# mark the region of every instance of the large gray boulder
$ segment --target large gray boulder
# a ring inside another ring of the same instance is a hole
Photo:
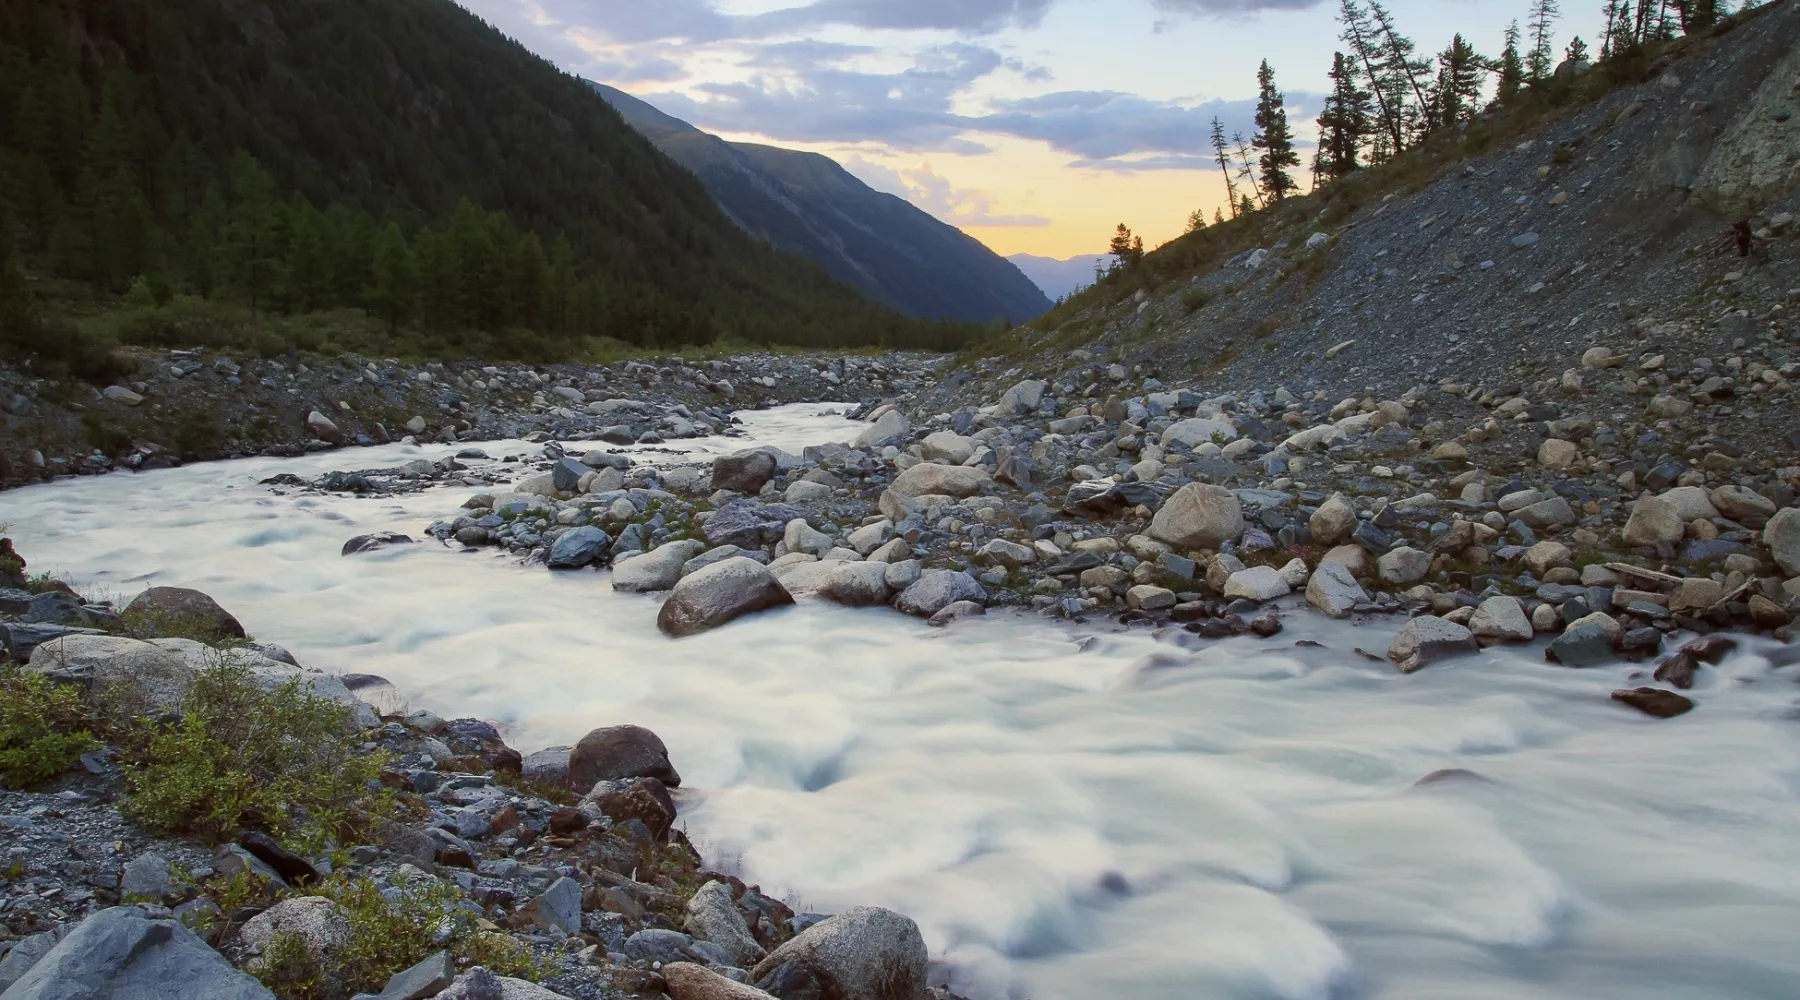
[[[148,642],[120,636],[100,635],[66,635],[37,645],[26,668],[30,672],[44,674],[64,683],[77,683],[87,687],[94,701],[127,715],[148,711],[168,711],[178,705],[198,674],[182,654]]]
[[[760,983],[789,963],[801,965],[823,988],[824,1000],[922,1000],[926,993],[929,956],[918,926],[905,915],[879,907],[855,907],[810,927],[774,951],[754,968],[751,975]]]
[[[266,959],[268,950],[279,935],[296,935],[310,952],[327,962],[351,942],[351,927],[348,912],[338,903],[322,897],[300,897],[282,900],[245,923],[239,936],[246,949],[256,956],[249,965],[254,969]]]
[[[687,561],[701,554],[708,546],[697,540],[671,541],[649,552],[614,564],[612,586],[615,591],[644,593],[671,590],[681,578],[682,568]]]
[[[853,443],[855,447],[863,449],[880,447],[891,444],[902,444],[911,432],[910,426],[903,413],[897,410],[890,410],[859,434]]]
[[[960,601],[971,601],[985,606],[988,596],[984,588],[972,577],[966,573],[940,569],[931,569],[923,572],[918,580],[909,586],[900,594],[895,603],[897,609],[907,614],[929,618],[945,608]]]
[[[1323,560],[1309,578],[1306,594],[1309,605],[1320,612],[1334,618],[1342,619],[1349,617],[1353,608],[1369,600],[1368,595],[1350,571],[1340,563]]]
[[[127,906],[101,910],[81,923],[2,994],[8,1000],[199,1000],[274,1000],[274,995],[250,976],[233,968],[223,957],[173,918],[151,918],[140,908]]]
[[[877,606],[887,604],[889,597],[889,589],[886,581],[889,565],[877,562],[851,562],[847,561],[832,565],[816,592],[820,597],[843,605],[855,607]]]
[[[1666,501],[1656,497],[1645,497],[1637,501],[1623,530],[1622,537],[1626,544],[1634,546],[1653,546],[1663,543],[1677,543],[1684,537],[1687,526],[1673,506]]]
[[[1423,616],[1410,621],[1396,638],[1387,655],[1402,673],[1413,673],[1434,662],[1456,656],[1478,651],[1478,644],[1473,634],[1465,627],[1435,616]]]
[[[954,466],[922,462],[897,476],[890,489],[901,497],[912,498],[923,496],[948,496],[956,498],[966,498],[981,494],[992,482],[987,470],[977,467]]]
[[[731,455],[718,457],[713,462],[711,476],[712,487],[716,490],[726,490],[748,495],[756,495],[777,473],[777,461],[773,455],[762,451],[745,451]]]
[[[246,634],[242,625],[210,596],[196,590],[172,587],[152,587],[134,599],[125,609],[126,613],[152,617],[167,625],[178,625],[208,633],[220,638],[243,638]]]
[[[1309,529],[1315,543],[1325,546],[1332,546],[1348,541],[1358,526],[1358,518],[1354,508],[1343,494],[1336,493],[1317,509],[1309,521]]]
[[[731,885],[717,881],[708,881],[688,902],[685,909],[684,929],[695,937],[715,944],[726,950],[740,967],[748,968],[766,956],[766,951],[754,938],[733,899]]]
[[[745,615],[794,603],[793,597],[764,565],[745,557],[736,557],[706,567],[680,580],[658,614],[658,627],[672,637],[692,636],[718,627]]]
[[[691,962],[675,962],[664,965],[660,970],[672,1000],[773,1000],[772,995],[756,988],[725,977],[704,966]]]
[[[679,787],[682,779],[672,764],[664,742],[651,730],[633,724],[595,729],[581,739],[570,754],[566,772],[568,787],[585,794],[599,782],[652,777],[668,787]]]
[[[1025,380],[1012,386],[1003,394],[999,403],[999,410],[1004,413],[1023,415],[1035,413],[1041,405],[1048,383],[1041,380]]]
[[[1225,444],[1238,437],[1238,430],[1227,421],[1201,418],[1181,420],[1167,428],[1163,433],[1161,441],[1164,446],[1178,445],[1192,449],[1208,443]]]
[[[940,431],[927,436],[921,443],[921,453],[927,461],[938,461],[953,465],[961,465],[973,456],[976,447],[970,439],[951,431]]]
[[[1226,542],[1235,540],[1243,534],[1245,526],[1241,503],[1233,493],[1218,486],[1196,483],[1185,486],[1168,499],[1154,517],[1149,534],[1157,540],[1181,549],[1217,549]]]
[[[594,526],[580,526],[572,529],[559,536],[552,546],[547,563],[549,568],[555,570],[570,570],[584,568],[604,558],[610,548],[612,540],[606,532]]]
[[[1483,602],[1469,622],[1469,628],[1480,644],[1486,646],[1507,643],[1523,643],[1533,641],[1535,630],[1520,601],[1514,597],[1498,595]]]
[[[19,939],[0,961],[0,994],[2,994],[54,949],[73,927],[66,924]]]
[[[716,511],[705,523],[704,530],[708,541],[715,546],[736,545],[742,548],[755,548],[782,538],[786,525],[795,519],[805,519],[808,511],[788,504],[764,504],[753,500],[739,499],[727,503]]]
[[[1767,524],[1763,536],[1764,543],[1769,547],[1776,563],[1790,576],[1800,576],[1800,509],[1788,508],[1776,513]]]

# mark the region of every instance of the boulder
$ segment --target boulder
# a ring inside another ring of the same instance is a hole
[[[278,935],[296,935],[310,952],[328,965],[332,956],[351,942],[351,927],[348,912],[338,903],[322,897],[298,897],[282,900],[246,922],[240,931],[240,939],[249,952],[257,956],[248,964],[254,969],[267,959],[267,951]]]
[[[706,544],[697,540],[671,541],[649,552],[614,563],[612,586],[615,591],[632,592],[653,592],[670,590],[682,579],[681,574],[685,563],[707,549]]]
[[[1358,525],[1358,519],[1354,508],[1343,494],[1339,493],[1334,495],[1318,508],[1309,520],[1309,528],[1315,543],[1324,546],[1334,546],[1349,540]]]
[[[903,915],[880,907],[856,906],[808,928],[761,960],[751,974],[761,984],[790,963],[801,967],[821,984],[824,1000],[923,1000],[927,986],[928,951],[916,923]]]
[[[1685,536],[1686,524],[1671,503],[1656,497],[1644,497],[1637,501],[1622,533],[1623,540],[1627,545],[1648,547],[1664,544],[1678,543]]]
[[[250,976],[232,967],[221,955],[173,918],[155,918],[138,907],[122,906],[98,911],[84,920],[5,991],[6,1000],[274,1000],[274,995]]]
[[[918,580],[906,588],[895,601],[897,609],[907,614],[928,618],[960,601],[971,601],[986,606],[987,592],[975,579],[966,573],[940,569],[932,569],[923,571]]]
[[[666,746],[653,731],[634,725],[622,725],[596,729],[584,736],[569,755],[567,769],[567,785],[573,790],[586,794],[597,782],[623,779],[652,778],[669,787],[679,787],[682,780],[670,760]]]
[[[1502,595],[1489,598],[1480,605],[1471,619],[1468,627],[1481,645],[1486,646],[1504,643],[1520,643],[1529,642],[1535,637],[1535,630],[1522,605],[1516,598]]]
[[[660,841],[665,839],[677,816],[677,809],[666,786],[654,778],[635,779],[598,782],[582,801],[597,808],[617,825],[635,820],[643,824],[653,838]]]
[[[1674,488],[1660,495],[1659,498],[1673,507],[1677,516],[1684,522],[1690,523],[1696,520],[1715,518],[1719,516],[1719,512],[1712,502],[1710,494],[1703,487],[1692,486]]]
[[[333,421],[317,410],[308,413],[305,419],[305,425],[307,429],[315,438],[333,445],[340,445],[344,443],[346,437]]]
[[[664,965],[660,970],[672,1000],[774,1000],[772,995],[756,988],[725,977],[701,965],[690,962],[676,962]]]
[[[1800,509],[1788,508],[1780,511],[1771,518],[1763,533],[1763,540],[1770,550],[1774,560],[1789,577],[1800,577]]]
[[[903,444],[912,431],[905,415],[896,409],[891,409],[878,418],[871,426],[862,431],[854,441],[853,446],[860,449],[878,448],[892,444]]]
[[[1185,486],[1168,499],[1154,517],[1149,533],[1155,539],[1180,549],[1215,549],[1240,537],[1245,529],[1242,507],[1236,496],[1229,491],[1217,486],[1196,483]]]
[[[566,876],[560,878],[541,894],[519,909],[518,916],[531,925],[560,931],[565,934],[575,934],[581,931],[582,889],[578,882]]]
[[[999,408],[1002,412],[1017,415],[1027,415],[1035,413],[1041,405],[1048,383],[1041,380],[1026,380],[1012,386],[1003,394],[999,403]]]
[[[563,533],[552,545],[547,562],[549,568],[555,570],[569,570],[583,568],[604,559],[612,544],[612,538],[599,528],[591,526],[580,526]]]
[[[708,542],[713,546],[734,545],[747,549],[756,548],[780,539],[787,525],[793,520],[807,518],[807,512],[801,508],[782,503],[764,504],[754,500],[738,499],[727,503],[716,511],[705,523],[704,529]]]
[[[1309,605],[1328,616],[1341,619],[1349,617],[1353,607],[1369,600],[1368,596],[1349,569],[1339,563],[1327,560],[1320,563],[1307,584],[1306,595]]]
[[[62,924],[45,931],[30,935],[16,941],[0,961],[0,994],[2,994],[52,951],[75,925]]]
[[[36,646],[26,669],[66,683],[80,683],[88,689],[95,703],[114,707],[127,717],[143,711],[162,712],[177,708],[198,672],[180,653],[146,642],[120,636],[75,634],[58,637]]]
[[[1615,639],[1602,622],[1591,620],[1600,616],[1590,616],[1571,625],[1545,650],[1545,659],[1549,662],[1575,668],[1600,666],[1613,660]]]
[[[182,631],[203,631],[221,638],[243,638],[247,635],[242,625],[209,596],[196,590],[172,587],[152,587],[134,599],[125,609],[127,614],[137,614],[152,618],[160,624],[183,626]]]
[[[1653,718],[1670,719],[1691,711],[1696,706],[1692,700],[1675,692],[1649,687],[1642,687],[1634,689],[1615,690],[1611,695],[1613,700],[1629,706]]]
[[[863,561],[851,562],[835,563],[815,591],[819,597],[847,606],[864,607],[885,605],[889,598],[889,589],[886,580],[889,565],[884,563]]]
[[[525,980],[498,976],[477,965],[461,975],[446,989],[437,995],[437,1000],[568,1000],[563,995]]]
[[[914,498],[924,496],[948,496],[961,499],[981,494],[991,483],[989,475],[983,468],[944,465],[933,463],[922,463],[902,472],[892,483],[891,490],[903,498]]]
[[[941,462],[952,465],[962,465],[974,455],[975,446],[970,439],[952,431],[939,431],[924,438],[920,446],[920,454],[928,461]]]
[[[789,553],[804,553],[821,557],[834,548],[833,538],[811,527],[805,519],[797,518],[787,524],[783,534],[783,541]]]
[[[1191,450],[1204,444],[1213,443],[1222,445],[1238,438],[1238,430],[1227,421],[1195,418],[1180,421],[1165,429],[1160,440],[1164,447],[1179,445]]]
[[[556,460],[552,466],[551,472],[553,488],[560,493],[574,493],[579,491],[583,477],[589,474],[589,468],[573,458],[565,456]]]
[[[1770,518],[1777,512],[1777,506],[1774,502],[1754,491],[1741,486],[1729,485],[1712,490],[1710,499],[1723,516],[1735,521],[1742,522],[1757,518]]]
[[[725,490],[753,496],[758,494],[766,484],[772,480],[777,472],[777,459],[767,452],[751,450],[716,458],[712,464],[711,481],[714,490]]]
[[[1474,635],[1465,627],[1434,616],[1424,616],[1411,620],[1400,632],[1386,656],[1404,673],[1413,673],[1434,662],[1477,651],[1479,647]]]
[[[1384,554],[1378,559],[1378,573],[1382,581],[1397,586],[1408,586],[1422,581],[1429,572],[1432,562],[1431,554],[1403,545]]]
[[[1566,564],[1574,555],[1567,545],[1549,539],[1533,546],[1522,557],[1525,564],[1533,573],[1541,577],[1552,569]]]
[[[664,633],[677,638],[695,635],[719,627],[745,615],[794,603],[793,597],[762,564],[745,557],[736,557],[706,567],[678,581],[658,616],[658,626]]]
[[[1291,588],[1278,570],[1267,566],[1255,566],[1233,573],[1228,579],[1223,592],[1227,599],[1246,599],[1259,602],[1271,601],[1291,593]]]
[[[1568,471],[1580,461],[1580,450],[1578,445],[1569,441],[1552,438],[1542,442],[1537,457],[1538,464],[1547,469],[1555,471]]]
[[[1149,612],[1169,610],[1178,603],[1176,593],[1165,588],[1148,585],[1140,585],[1131,588],[1126,595],[1127,605],[1130,609]]]
[[[341,549],[341,555],[346,556],[375,551],[392,546],[414,544],[415,540],[404,533],[389,531],[385,531],[372,534],[357,536],[347,541]]]
[[[942,628],[968,618],[986,616],[986,606],[973,601],[958,601],[947,606],[930,617],[927,623],[931,626]]]
[[[1557,496],[1527,506],[1517,511],[1516,516],[1529,526],[1540,530],[1567,526],[1577,523],[1578,517],[1567,499]]]
[[[735,905],[731,885],[716,880],[707,882],[686,904],[683,928],[694,937],[718,945],[731,955],[736,965],[748,969],[766,957],[766,952],[751,933],[743,916]]]
[[[428,1000],[439,995],[453,983],[456,977],[454,963],[449,952],[440,950],[415,965],[392,976],[375,1000]]]

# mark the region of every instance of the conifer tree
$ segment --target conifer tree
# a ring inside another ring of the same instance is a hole
[[[1253,166],[1249,148],[1241,133],[1234,132],[1232,138],[1238,159],[1237,168],[1238,180],[1246,184],[1255,198],[1255,204],[1258,208],[1266,206],[1266,199],[1257,179],[1255,170]],[[1250,195],[1244,195],[1243,199],[1246,204],[1250,203]]]
[[[1604,33],[1602,37],[1601,59],[1606,60],[1621,52],[1629,50],[1635,46],[1635,38],[1631,36],[1632,18],[1630,0],[1606,0],[1604,7]]]
[[[1694,34],[1705,30],[1716,24],[1722,11],[1720,0],[1671,0],[1672,4],[1677,10],[1682,31],[1687,34]]]
[[[1336,53],[1329,76],[1333,83],[1332,92],[1327,96],[1318,124],[1319,136],[1319,175],[1327,180],[1343,177],[1360,169],[1362,149],[1370,134],[1375,114],[1372,94],[1359,86],[1357,68],[1344,53]]]
[[[1439,72],[1432,99],[1433,120],[1436,127],[1457,128],[1475,115],[1482,93],[1486,62],[1460,34],[1455,35],[1449,47],[1439,55]]]
[[[1522,35],[1518,21],[1513,21],[1506,30],[1504,49],[1496,65],[1497,81],[1496,103],[1506,105],[1515,101],[1522,89],[1525,81],[1525,68],[1519,48]]]
[[[1261,153],[1258,160],[1261,176],[1261,187],[1271,203],[1279,203],[1291,192],[1298,190],[1298,184],[1287,169],[1300,166],[1301,160],[1293,145],[1293,139],[1285,107],[1285,97],[1275,85],[1274,72],[1268,61],[1264,59],[1258,71],[1259,97],[1255,120],[1258,129],[1251,145]]]
[[[1230,167],[1230,162],[1223,125],[1219,118],[1214,116],[1211,126],[1211,142],[1217,162],[1225,178],[1228,203],[1233,209],[1233,218],[1238,216],[1239,198],[1234,177]]]
[[[390,222],[375,238],[372,253],[372,282],[363,295],[368,306],[378,317],[386,321],[391,333],[412,318],[419,280],[418,263],[398,224]]]
[[[1416,44],[1397,31],[1393,17],[1379,0],[1369,0],[1369,13],[1375,27],[1384,59],[1385,72],[1375,85],[1391,92],[1390,103],[1399,111],[1399,133],[1409,138],[1407,144],[1429,129],[1428,114],[1429,104],[1421,80],[1430,78],[1430,63],[1415,56]]]
[[[1590,52],[1587,44],[1578,34],[1573,39],[1565,51],[1564,57],[1567,62],[1578,64],[1590,62]]]
[[[1203,230],[1207,227],[1207,220],[1204,209],[1196,209],[1188,216],[1185,232],[1189,234]]]
[[[1383,139],[1377,142],[1372,159],[1378,163],[1405,148],[1404,122],[1404,108],[1395,105],[1391,88],[1385,88],[1380,84],[1386,74],[1384,57],[1380,51],[1377,28],[1369,12],[1356,0],[1340,0],[1339,22],[1344,25],[1341,38],[1349,47],[1369,85],[1369,91],[1377,103],[1378,119]]]
[[[1216,207],[1215,209],[1213,221],[1214,225],[1223,225],[1226,220],[1223,215],[1222,209]]]
[[[1121,222],[1117,228],[1108,250],[1115,260],[1115,267],[1119,269],[1128,269],[1141,261],[1145,253],[1141,237],[1135,237],[1127,226]]]
[[[277,243],[279,237],[278,202],[273,178],[247,153],[239,151],[232,165],[233,205],[226,243],[226,265],[234,285],[247,295],[255,329],[261,334],[261,310],[277,282],[281,263]]]
[[[1541,84],[1550,78],[1555,68],[1554,27],[1560,13],[1558,0],[1532,0],[1529,24],[1532,49],[1526,58],[1526,75],[1534,85]]]

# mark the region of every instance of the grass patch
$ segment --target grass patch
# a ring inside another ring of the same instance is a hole
[[[315,855],[334,837],[347,842],[368,831],[370,822],[393,811],[393,795],[378,781],[386,756],[362,753],[360,735],[352,728],[352,708],[307,692],[298,678],[267,691],[248,668],[221,656],[219,663],[203,671],[181,702],[178,722],[140,720],[127,735],[129,768],[122,812],[154,833],[192,833],[217,843],[245,828],[260,828]]]

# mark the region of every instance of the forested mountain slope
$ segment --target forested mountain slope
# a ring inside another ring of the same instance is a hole
[[[395,333],[436,352],[559,355],[596,336],[653,347],[697,343],[720,337],[826,346],[881,342],[952,346],[964,331],[915,322],[872,302],[807,261],[770,249],[733,226],[694,177],[659,152],[589,89],[448,0],[261,0],[0,0],[0,170],[19,248],[42,289],[86,289],[101,299],[133,290],[167,305],[176,295],[245,304],[260,316],[354,307],[374,312]]]
[[[754,144],[728,142],[662,112],[641,100],[607,85],[594,86],[632,124],[663,151],[698,175],[728,214],[748,232],[782,250],[799,253],[821,263],[832,275],[913,316],[984,322],[996,320],[1027,321],[1045,312],[1051,302],[1021,271],[976,240],[894,195],[874,191],[827,156]]]

